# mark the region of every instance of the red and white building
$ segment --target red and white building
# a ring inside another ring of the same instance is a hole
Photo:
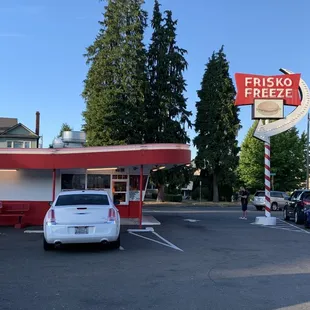
[[[190,163],[191,159],[190,146],[181,144],[146,144],[142,145],[129,145],[101,147],[56,148],[42,149],[44,148],[28,149],[0,148],[0,201],[4,207],[25,204],[29,205],[29,210],[22,219],[23,225],[42,225],[44,216],[49,207],[49,203],[54,200],[60,191],[78,189],[89,189],[106,190],[114,198],[120,201],[119,210],[122,218],[139,218],[141,224],[142,214],[142,205],[149,176],[151,169],[169,169],[177,165],[185,165]],[[6,217],[0,215],[0,225],[16,225],[16,218],[10,216]]]

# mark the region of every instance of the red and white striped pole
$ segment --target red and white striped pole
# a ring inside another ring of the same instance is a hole
[[[270,187],[271,182],[270,175],[270,138],[268,138],[269,141],[264,143],[265,155],[264,154],[265,162],[265,216],[267,217],[271,217],[271,214],[270,209],[271,211],[270,195],[271,185]]]

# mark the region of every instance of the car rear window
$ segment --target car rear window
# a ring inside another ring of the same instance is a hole
[[[71,194],[69,195],[63,195],[59,196],[56,202],[55,206],[59,206],[78,205],[109,205],[108,195],[96,194]]]
[[[260,197],[264,197],[265,196],[265,192],[261,191],[262,192],[257,192],[256,191],[255,196]]]

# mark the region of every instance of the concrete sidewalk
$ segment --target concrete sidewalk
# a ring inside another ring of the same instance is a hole
[[[185,200],[181,202],[158,202],[154,200],[146,200],[148,201],[144,201],[143,206],[144,208],[153,207],[190,207],[194,206],[199,207],[199,206],[204,207],[239,207],[241,203],[237,202],[219,202],[201,201],[203,202],[192,200]]]

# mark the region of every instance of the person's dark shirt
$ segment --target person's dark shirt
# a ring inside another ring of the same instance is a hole
[[[241,202],[243,204],[249,203],[248,202],[249,192],[246,190],[242,190],[241,192],[240,190]],[[243,196],[246,196],[246,198],[241,197]]]

